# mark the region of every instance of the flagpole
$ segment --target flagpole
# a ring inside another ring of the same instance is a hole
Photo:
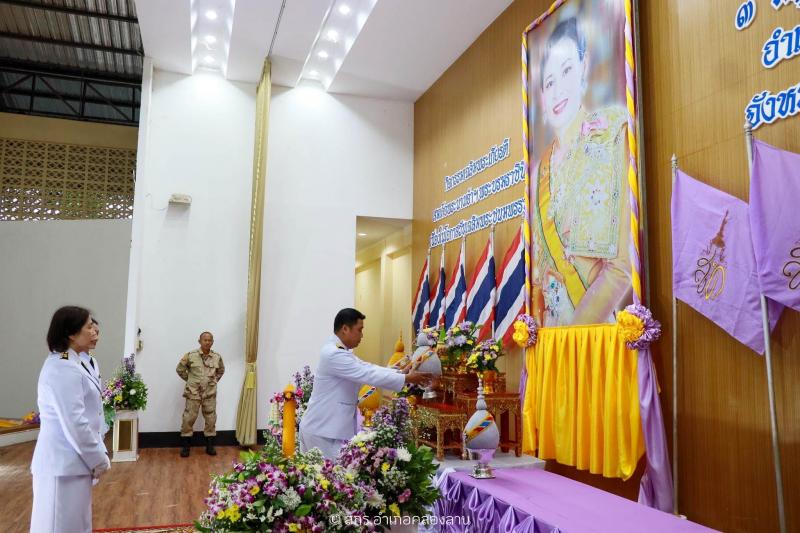
[[[494,242],[495,224],[490,225],[490,236],[492,243],[492,253],[494,256]],[[495,322],[496,316],[493,314],[491,322],[491,339],[495,339]],[[497,300],[497,295],[495,291],[495,302],[491,305],[496,306]],[[496,290],[497,283],[495,277],[495,290]]]
[[[674,294],[674,287],[673,285],[672,308],[672,359],[673,381],[672,389],[673,401],[673,432],[672,436],[673,450],[673,458],[672,462],[673,476],[673,514],[679,515],[678,498],[678,359],[677,355],[678,349],[678,336],[677,299]],[[673,195],[678,166],[678,162],[677,157],[674,153],[671,160],[672,166],[672,177]]]
[[[786,533],[787,529],[785,515],[784,498],[781,461],[779,443],[775,401],[770,334],[770,328],[768,308],[766,298],[762,292],[760,296],[765,353],[767,372],[767,377],[772,445],[772,449],[775,473],[780,532]],[[744,126],[748,161],[748,170],[751,183],[752,181],[753,154],[752,147],[752,131],[750,123],[746,122]]]

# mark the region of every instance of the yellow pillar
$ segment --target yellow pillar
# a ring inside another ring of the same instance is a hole
[[[283,434],[282,443],[283,455],[288,458],[293,457],[295,453],[296,431],[296,403],[293,384],[288,384],[284,391],[284,396],[285,400],[283,410]]]

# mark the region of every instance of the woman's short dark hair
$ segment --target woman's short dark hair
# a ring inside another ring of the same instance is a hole
[[[357,324],[358,320],[362,320],[367,317],[357,310],[352,308],[346,308],[339,311],[336,316],[334,322],[334,333],[338,332],[343,326],[352,326]]]
[[[53,315],[47,335],[47,340],[48,346],[51,352],[61,352],[66,351],[69,347],[69,337],[79,332],[86,323],[90,316],[90,311],[84,308],[76,306],[65,306],[58,309]]]

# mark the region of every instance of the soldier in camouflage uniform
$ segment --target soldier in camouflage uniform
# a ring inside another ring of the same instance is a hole
[[[176,368],[177,373],[186,383],[183,396],[187,399],[182,419],[181,434],[181,457],[188,457],[190,452],[190,442],[193,431],[193,426],[198,416],[198,412],[202,410],[205,425],[204,432],[206,439],[206,453],[210,455],[217,455],[214,446],[214,438],[216,434],[216,403],[217,383],[221,378],[224,372],[223,360],[219,354],[211,350],[213,343],[213,335],[209,332],[203,332],[199,338],[200,349],[186,353],[181,359]]]

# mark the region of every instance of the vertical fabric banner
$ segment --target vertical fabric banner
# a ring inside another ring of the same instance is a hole
[[[430,311],[430,290],[429,273],[430,251],[429,248],[420,276],[414,300],[412,311],[412,339],[414,339],[421,329],[426,325]]]
[[[446,293],[445,327],[448,328],[463,321],[466,313],[467,289],[465,271],[465,261],[466,239],[462,238],[460,250]]]
[[[249,252],[247,306],[246,314],[245,343],[246,370],[237,411],[236,426],[236,440],[243,446],[255,445],[257,441],[256,364],[258,352],[259,318],[260,304],[264,202],[267,159],[267,140],[271,91],[271,63],[265,59],[260,82],[257,88],[254,150]]]
[[[750,230],[749,206],[741,200],[698,181],[678,169],[672,195],[673,294],[728,332],[732,336],[758,353],[763,354],[765,349],[761,314],[760,293]],[[773,329],[779,318],[782,306],[770,300],[770,322]]]
[[[467,320],[481,326],[479,332],[478,338],[482,341],[491,337],[493,333],[494,312],[496,295],[496,281],[493,240],[493,232],[491,232],[486,244],[479,258],[468,286],[467,309]]]
[[[785,151],[753,139],[753,165],[750,189],[750,223],[761,291],[767,297],[800,312],[800,217],[797,210],[800,205],[800,154]]]

